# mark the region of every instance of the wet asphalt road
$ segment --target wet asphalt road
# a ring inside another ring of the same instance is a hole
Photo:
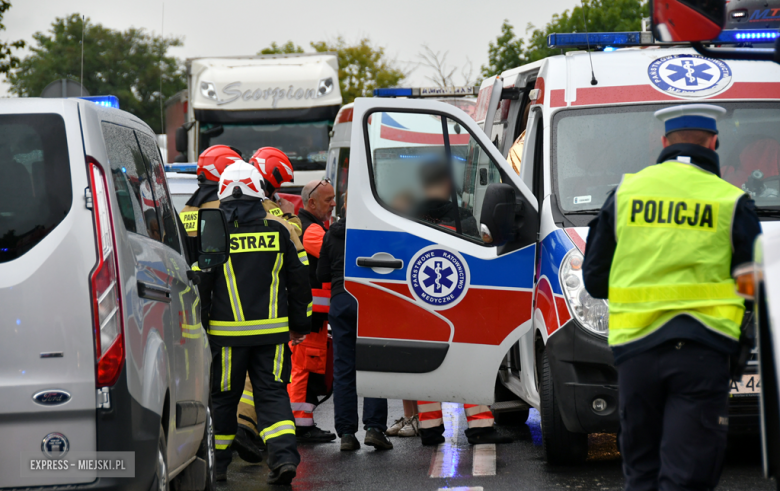
[[[452,489],[482,491],[507,490],[556,490],[560,489],[604,491],[621,490],[623,483],[620,460],[613,435],[591,435],[589,460],[585,466],[573,468],[547,466],[543,460],[538,412],[533,410],[525,427],[500,429],[516,439],[512,444],[496,446],[495,475],[474,477],[474,449],[467,442],[463,432],[467,425],[461,406],[445,405],[445,421],[449,411],[452,421],[446,421],[448,442],[442,449],[422,446],[418,438],[390,438],[396,448],[382,452],[363,446],[358,452],[340,452],[338,443],[299,446],[302,461],[292,488],[297,490],[427,490]],[[756,438],[744,438],[731,441],[726,464],[718,491],[776,490],[774,482],[764,480],[761,471],[760,441]],[[251,465],[244,462],[235,454],[229,470],[227,483],[218,483],[217,491],[255,491],[284,488],[265,484],[268,470],[265,464]],[[333,407],[330,400],[315,411],[315,420],[320,427],[333,431]],[[390,419],[394,420],[402,414],[401,401],[390,401]],[[435,473],[446,477],[429,477],[437,452],[440,465]],[[365,432],[361,430],[357,435],[362,444]]]

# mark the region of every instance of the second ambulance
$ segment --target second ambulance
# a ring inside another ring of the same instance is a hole
[[[663,126],[652,114],[661,108],[686,102],[710,102],[728,110],[719,124],[721,176],[753,196],[765,231],[775,228],[780,217],[780,65],[704,58],[689,48],[655,46],[648,33],[630,33],[551,35],[551,47],[585,47],[587,41],[601,51],[567,53],[504,72],[483,84],[477,104],[476,121],[452,105],[417,99],[357,99],[353,108],[349,178],[350,185],[346,253],[346,287],[359,303],[357,352],[358,390],[366,396],[492,404],[510,392],[518,409],[530,406],[541,412],[545,457],[550,463],[571,464],[586,460],[588,433],[618,431],[617,376],[608,342],[608,302],[592,298],[583,287],[581,269],[588,224],[623,176],[655,163],[660,152]],[[742,380],[732,385],[731,423],[735,427],[755,425],[760,381],[754,364]],[[425,142],[425,152],[415,149]]]

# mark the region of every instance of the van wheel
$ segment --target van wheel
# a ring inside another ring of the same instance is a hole
[[[558,403],[554,388],[550,367],[546,350],[542,349],[537,355],[537,368],[539,379],[539,390],[541,402],[540,410],[543,446],[546,461],[553,465],[578,465],[584,463],[587,457],[588,449],[588,435],[584,433],[572,433],[565,426],[559,411]]]
[[[204,436],[197,454],[197,456],[205,461],[207,465],[206,472],[206,479],[204,491],[213,491],[216,489],[215,470],[215,446],[213,424],[212,420],[210,402],[206,412],[206,423],[204,431]]]
[[[528,419],[530,408],[514,411],[505,411],[493,413],[496,424],[503,426],[519,427],[525,424]],[[503,385],[497,377],[494,398],[495,402],[520,401],[520,399],[510,390]]]
[[[165,434],[162,425],[160,427],[158,443],[157,467],[156,471],[157,491],[169,491],[168,471],[167,464],[167,446]]]

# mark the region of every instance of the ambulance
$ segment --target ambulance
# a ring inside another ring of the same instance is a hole
[[[477,103],[476,121],[452,105],[416,98],[360,98],[352,106],[345,272],[346,288],[358,300],[357,387],[363,396],[494,404],[494,411],[512,404],[520,421],[531,407],[540,411],[545,459],[554,464],[575,464],[586,460],[588,434],[618,431],[617,376],[607,338],[609,330],[607,301],[592,298],[584,288],[581,271],[588,225],[624,173],[632,173],[657,162],[664,126],[652,116],[656,110],[681,103],[710,102],[724,107],[728,114],[719,122],[722,177],[749,193],[755,199],[765,232],[777,228],[780,217],[780,67],[774,64],[709,59],[686,46],[661,47],[645,32],[550,35],[549,45],[563,49],[582,48],[501,73],[482,84]],[[731,427],[757,430],[757,396],[761,385],[754,363],[743,380],[732,385]],[[374,130],[377,124],[438,149],[438,159],[408,157]],[[429,183],[430,168],[448,164],[450,176]],[[776,32],[749,31],[752,42],[773,41]],[[504,158],[522,143],[517,173]],[[457,146],[466,145],[465,162],[458,162]],[[722,36],[743,40],[737,31],[725,31]],[[441,192],[444,182],[453,190],[448,200]],[[432,199],[441,205],[433,214],[429,205]],[[432,118],[440,122],[435,131],[430,124]]]

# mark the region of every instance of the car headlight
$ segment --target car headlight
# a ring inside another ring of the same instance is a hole
[[[205,81],[202,81],[200,84],[201,94],[202,92],[203,97],[217,101],[218,99],[215,87],[213,83]]]
[[[590,331],[601,336],[607,336],[609,327],[608,322],[609,310],[607,300],[593,298],[585,289],[582,275],[583,255],[574,247],[564,258],[559,273],[559,279],[564,296],[569,307],[581,325]]]
[[[332,92],[334,87],[334,83],[333,78],[329,77],[330,78],[320,79],[317,92],[317,97],[322,97]]]

